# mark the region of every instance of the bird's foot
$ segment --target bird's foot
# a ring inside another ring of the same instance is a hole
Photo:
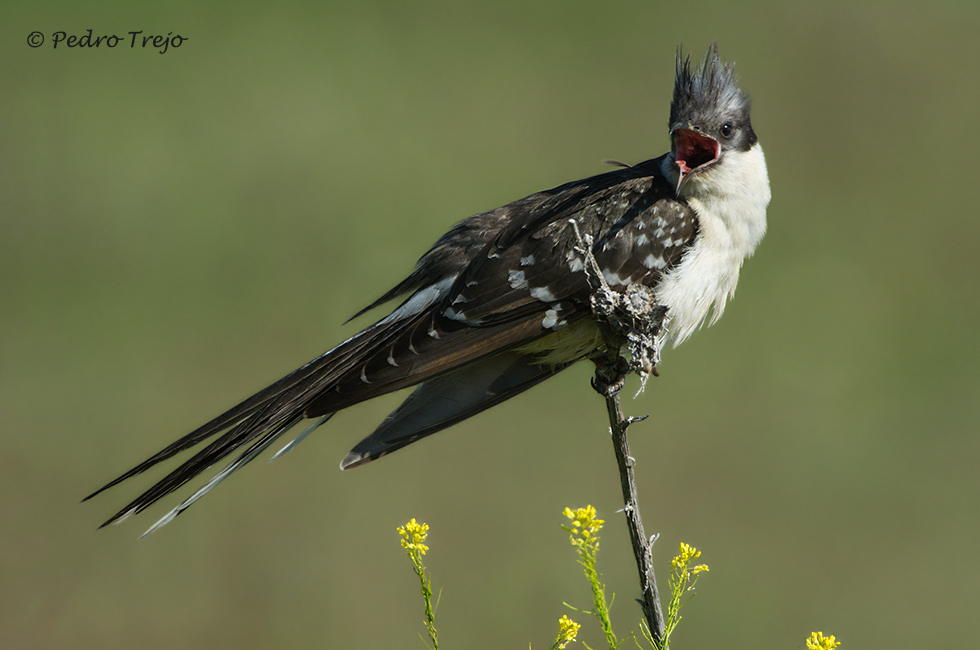
[[[617,356],[614,360],[607,357],[599,357],[592,360],[596,365],[596,372],[591,382],[594,389],[601,395],[608,398],[617,395],[625,384],[626,376],[630,369],[630,365],[623,357]]]

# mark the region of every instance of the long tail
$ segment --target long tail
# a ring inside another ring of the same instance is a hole
[[[287,431],[302,419],[301,415],[268,432],[252,445],[235,460],[213,477],[203,486],[151,526],[139,539],[146,537],[168,523],[232,474],[254,459]],[[307,436],[311,432],[331,418],[333,414],[328,414],[317,419],[297,438],[273,457],[270,462]],[[128,513],[122,516],[119,521],[127,517]]]
[[[506,351],[466,365],[452,372],[424,382],[369,436],[356,445],[340,465],[343,470],[369,462],[474,415],[514,396],[552,376],[571,364],[539,365],[532,356]],[[304,417],[300,414],[278,426],[269,429],[249,446],[237,459],[230,463],[193,494],[150,527],[141,537],[145,537],[168,523],[232,474],[257,457]],[[271,457],[270,462],[292,449],[317,428],[331,418],[332,412],[315,419],[302,433]]]
[[[83,502],[126,480],[142,473],[161,462],[217,436],[213,441],[103,523],[101,527],[117,522],[142,511],[240,448],[250,445],[241,456],[209,484],[208,491],[233,472],[246,464],[303,419],[310,403],[360,354],[376,340],[376,326],[372,326],[252,396],[178,440],[84,498]],[[184,502],[174,516],[191,504]],[[191,499],[200,498],[202,492]]]
[[[320,418],[319,423],[339,410],[374,397],[422,382],[438,381],[438,377],[533,337],[540,329],[540,318],[533,315],[478,331],[427,310],[399,321],[385,318],[170,445],[90,495],[85,500],[182,452],[214,438],[210,443],[103,523],[102,527],[141,512],[226,457],[244,448],[240,456],[186,501],[169,513],[151,531],[171,520],[212,488],[249,462],[306,417]],[[410,430],[401,428],[396,443],[374,439],[389,451],[456,422],[520,392],[552,373],[518,366],[497,369],[506,377],[499,397],[478,399],[467,397],[469,406],[455,414],[449,413],[425,424],[425,432],[414,436]],[[479,362],[473,372],[462,373],[458,377],[478,377]],[[372,458],[382,455],[380,448],[367,454]],[[420,393],[429,399],[429,390]]]

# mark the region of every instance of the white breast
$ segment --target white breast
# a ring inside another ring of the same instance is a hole
[[[742,264],[754,251],[766,231],[766,209],[771,197],[765,159],[760,145],[756,144],[747,152],[729,151],[709,169],[690,178],[682,193],[698,216],[700,232],[698,238],[679,264],[668,273],[657,288],[657,301],[668,307],[668,338],[675,347],[684,341],[710,317],[709,325],[718,320],[723,312],[727,301],[734,293]],[[663,171],[669,178],[678,176],[671,155],[665,159]]]

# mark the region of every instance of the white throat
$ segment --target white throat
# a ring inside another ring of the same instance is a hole
[[[681,195],[697,213],[699,229],[697,239],[678,265],[668,272],[657,288],[658,302],[668,307],[667,336],[675,347],[684,341],[708,319],[708,325],[713,324],[722,315],[727,301],[734,293],[742,264],[754,251],[766,231],[766,211],[771,195],[764,155],[761,146],[757,143],[746,152],[728,151],[711,168],[693,176],[686,182]],[[678,174],[672,154],[663,161],[662,171],[671,182],[676,182]]]

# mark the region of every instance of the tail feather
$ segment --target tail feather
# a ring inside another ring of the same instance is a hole
[[[415,322],[410,319],[371,326],[169,446],[88,496],[86,500],[123,481],[139,474],[182,451],[189,449],[213,437],[219,436],[103,523],[101,527],[117,522],[142,511],[181,487],[195,477],[237,450],[251,444],[241,458],[230,466],[231,471],[219,473],[220,479],[207,485],[205,489],[177,508],[168,521],[250,460],[266,446],[260,446],[275,440],[305,417],[311,403],[336,385],[336,381],[362,360],[388,344]],[[346,406],[373,395],[366,394],[352,399],[348,396]],[[328,416],[333,414],[320,412],[310,416]],[[294,444],[308,434],[309,430],[302,434]]]
[[[301,420],[303,415],[299,415],[288,421],[284,422],[281,426],[267,432],[236,459],[210,479],[207,483],[169,512],[146,531],[139,539],[143,539],[171,521],[232,474],[253,460],[281,436]],[[127,517],[131,513],[125,512],[121,518]],[[135,508],[131,514],[138,512],[140,508]]]
[[[232,429],[218,440],[236,441],[222,456],[218,456],[212,463],[242,445],[265,429],[257,429],[256,424],[262,420],[260,413],[282,396],[296,393],[305,394],[310,393],[310,387],[320,387],[325,379],[335,375],[336,369],[350,363],[363,348],[371,343],[374,337],[370,336],[378,328],[375,324],[308,363],[176,441],[87,496],[82,501],[86,501],[124,481],[140,474],[183,451],[193,448],[227,429]],[[114,516],[108,523],[118,520]],[[191,465],[189,460],[182,468]]]
[[[258,437],[264,441],[271,435],[277,438],[303,418],[302,409],[284,412],[270,404],[247,419],[239,423],[190,458],[103,523],[101,527],[114,523],[142,511],[159,500],[178,489],[196,476],[239,448],[248,444]],[[277,418],[273,417],[276,412],[281,415]]]
[[[424,382],[369,436],[356,445],[341,463],[341,469],[348,469],[372,461],[431,434],[439,431],[519,394],[572,364],[540,365],[533,356],[512,352],[504,352],[461,367],[454,371]]]
[[[358,349],[357,345],[366,333],[370,332],[373,328],[369,328],[320,356],[181,438],[87,496],[82,501],[86,501],[124,481],[142,473],[161,462],[197,445],[230,427],[234,426],[251,417],[257,412],[284,393],[333,365],[350,357],[350,353],[342,354],[351,348]]]
[[[329,413],[318,418],[300,434],[277,452],[269,459],[270,463],[274,461],[294,448],[316,429],[330,419],[335,413]]]
[[[170,458],[184,450],[189,449],[229,427],[248,417],[273,397],[265,395],[272,392],[272,386],[234,407],[225,413],[202,426],[176,441],[136,466],[82,499],[83,502],[134,476],[139,475],[157,464]]]

